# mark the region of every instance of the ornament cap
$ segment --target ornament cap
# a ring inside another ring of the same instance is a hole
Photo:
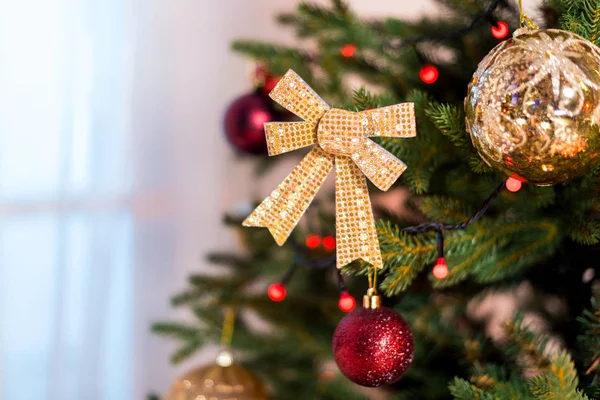
[[[228,367],[232,365],[233,361],[233,357],[230,351],[226,349],[222,349],[218,355],[216,359],[216,364],[221,367]]]
[[[363,296],[363,308],[370,309],[375,309],[379,308],[381,304],[381,300],[380,297],[377,292],[375,288],[369,288],[367,292],[368,293]]]

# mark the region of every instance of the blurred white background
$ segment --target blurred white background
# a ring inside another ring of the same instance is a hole
[[[223,138],[222,119],[226,107],[236,97],[251,90],[250,72],[254,64],[231,52],[228,44],[238,38],[292,43],[293,34],[275,25],[275,14],[294,9],[297,1],[241,0],[0,0],[0,398],[4,400],[121,400],[142,399],[152,390],[164,394],[176,374],[215,355],[209,350],[176,369],[167,362],[173,344],[149,333],[150,322],[179,317],[169,306],[169,296],[184,286],[187,274],[207,267],[202,257],[207,251],[237,247],[235,237],[221,225],[221,216],[239,203],[268,193],[288,172],[285,167],[273,172],[268,182],[252,182],[251,161],[239,162]],[[348,1],[363,16],[398,16],[413,18],[426,12],[436,12],[432,1],[390,0]]]

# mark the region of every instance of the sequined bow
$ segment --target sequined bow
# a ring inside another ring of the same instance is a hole
[[[405,164],[383,148],[367,138],[376,136],[395,137],[414,137],[416,133],[413,103],[406,103],[358,112],[330,108],[294,71],[289,70],[272,91],[269,96],[282,106],[304,120],[303,122],[282,122],[266,123],[265,127],[269,156],[277,155],[310,145],[314,147],[275,190],[259,205],[243,223],[244,226],[267,227],[279,246],[285,242],[313,199],[329,172],[335,167],[337,266],[339,268],[361,257],[376,268],[382,268],[382,260],[365,176],[381,190],[386,191],[407,168]]]

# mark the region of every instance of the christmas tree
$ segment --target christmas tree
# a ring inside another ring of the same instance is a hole
[[[600,150],[599,107],[600,67],[600,2],[593,0],[546,0],[530,19],[515,3],[497,0],[438,0],[444,17],[408,22],[393,16],[378,20],[363,20],[339,0],[326,7],[302,2],[294,14],[280,15],[279,22],[307,41],[303,49],[245,40],[234,43],[233,48],[265,65],[271,78],[284,76],[272,98],[293,111],[294,93],[320,101],[309,92],[279,91],[305,83],[286,72],[291,69],[326,102],[324,110],[351,110],[368,131],[389,106],[414,102],[415,137],[399,127],[403,138],[374,134],[372,140],[409,166],[391,188],[403,201],[401,213],[375,205],[376,231],[383,263],[381,270],[360,259],[336,269],[336,239],[338,264],[348,238],[336,236],[335,193],[321,193],[283,246],[278,246],[267,229],[241,227],[248,213],[227,215],[223,221],[239,232],[246,251],[239,254],[209,254],[209,259],[223,268],[223,274],[189,276],[189,289],[172,297],[172,306],[190,309],[196,322],[155,323],[154,332],[174,338],[180,346],[171,359],[177,364],[208,344],[221,342],[234,353],[234,365],[245,366],[238,375],[254,386],[260,385],[244,374],[249,370],[262,379],[272,399],[600,399],[600,313],[595,302],[600,234],[600,169],[596,160]],[[334,332],[344,315],[367,290],[367,309],[377,291],[384,306],[394,309],[409,324],[415,342],[402,326],[377,325],[367,333],[378,339],[381,350],[350,359],[350,372],[338,348],[360,338],[345,335],[331,350]],[[394,370],[382,360],[395,350],[384,347],[398,338],[406,351],[401,379],[377,388],[363,388],[345,377],[374,386],[371,367]],[[279,109],[273,109],[269,121],[291,120]],[[222,353],[219,367],[230,368],[229,353]],[[235,398],[180,395],[169,399]],[[261,399],[267,395],[242,393],[238,398]],[[258,328],[251,321],[257,317],[269,327]],[[368,191],[377,198],[377,189],[371,184]]]

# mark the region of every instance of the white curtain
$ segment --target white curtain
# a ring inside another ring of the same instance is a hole
[[[144,19],[151,15],[151,2],[144,2],[144,12],[130,0],[0,0],[0,400],[130,400],[138,396],[135,381],[135,344],[137,303],[135,282],[134,237],[141,200],[137,158],[132,150],[131,109],[135,47]]]

